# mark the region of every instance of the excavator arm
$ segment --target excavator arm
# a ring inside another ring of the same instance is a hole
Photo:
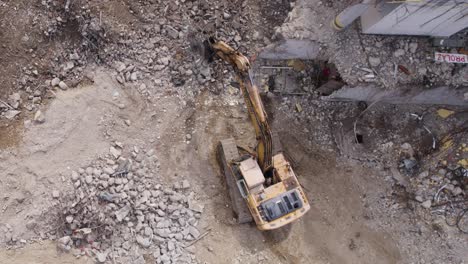
[[[272,170],[273,166],[273,157],[272,134],[267,119],[267,115],[261,99],[258,90],[253,81],[250,69],[251,68],[249,60],[243,55],[228,45],[224,42],[210,38],[208,41],[208,48],[211,52],[213,54],[232,65],[236,72],[237,78],[240,85],[240,89],[244,98],[249,114],[251,120],[255,130],[257,142],[257,148],[256,148],[258,163],[264,174],[266,174]]]

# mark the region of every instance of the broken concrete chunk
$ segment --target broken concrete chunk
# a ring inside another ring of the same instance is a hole
[[[121,208],[121,209],[116,212],[115,213],[116,218],[118,222],[120,222],[129,214],[130,210],[131,209],[129,205],[125,205],[125,206]]]
[[[405,53],[406,52],[402,49],[399,49],[394,52],[394,57],[400,57],[404,55]]]
[[[369,57],[369,63],[372,67],[376,67],[380,65],[381,61],[379,57]]]
[[[192,235],[195,239],[199,237],[200,233],[197,228],[196,228],[192,226],[190,226],[188,230],[190,235]]]
[[[45,117],[41,110],[39,110],[35,113],[34,117],[34,121],[37,123],[44,123],[45,121]]]
[[[54,78],[53,80],[52,78],[51,85],[54,87],[58,86],[61,81],[59,78]]]
[[[201,204],[196,201],[195,201],[191,199],[190,198],[188,202],[189,206],[189,209],[195,212],[202,213],[204,209],[204,205]]]
[[[149,238],[141,237],[143,236],[138,235],[136,238],[137,243],[144,248],[149,248],[151,246],[151,242]]]
[[[96,258],[98,263],[105,263],[105,262],[107,258],[107,253],[105,252],[97,252],[96,254]]]
[[[188,180],[183,180],[181,186],[182,189],[186,189],[190,188],[190,184]]]
[[[432,203],[431,200],[427,200],[421,204],[421,206],[427,209],[431,208]]]
[[[57,244],[57,248],[65,252],[71,251],[70,250],[71,248],[70,243],[71,241],[71,237],[69,236],[65,236],[59,239],[58,238]]]
[[[74,218],[72,217],[74,216],[69,215],[66,217],[66,221],[69,225],[70,224],[72,223]]]
[[[463,193],[463,190],[459,187],[455,187],[452,192],[453,195],[456,196],[457,196]]]
[[[14,119],[17,115],[21,113],[21,111],[15,110],[9,110],[4,113],[5,118],[6,118],[10,120]]]
[[[58,190],[54,190],[52,193],[52,197],[55,198],[59,198],[60,196],[60,192]]]
[[[115,159],[118,159],[120,156],[122,151],[119,149],[115,147],[111,146],[110,148],[110,152]]]
[[[60,81],[58,85],[60,89],[65,90],[67,90],[69,88],[67,84],[65,82],[61,81]]]
[[[416,52],[418,47],[418,43],[417,42],[413,42],[409,44],[409,49],[411,53],[415,53]]]

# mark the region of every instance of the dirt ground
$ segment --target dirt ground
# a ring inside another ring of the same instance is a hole
[[[12,92],[21,91],[25,104],[31,100],[26,88],[43,90],[42,102],[29,111],[23,108],[20,116],[13,120],[0,119],[0,263],[95,263],[94,257],[75,257],[73,250],[69,254],[57,252],[55,240],[61,236],[55,232],[58,226],[50,226],[53,212],[60,210],[52,196],[53,190],[63,194],[71,193],[74,187],[69,178],[70,173],[106,156],[114,142],[121,142],[125,154],[130,154],[132,147],[154,149],[160,165],[159,178],[152,179],[168,185],[187,178],[196,197],[205,207],[197,228],[207,235],[196,243],[194,253],[198,263],[451,263],[467,263],[467,236],[455,229],[423,219],[402,201],[389,167],[382,166],[395,160],[377,163],[372,160],[378,154],[370,155],[383,139],[391,138],[388,131],[397,123],[403,123],[401,116],[408,112],[421,110],[420,106],[397,107],[388,105],[376,107],[367,118],[382,117],[370,125],[361,125],[363,130],[371,135],[363,146],[355,144],[338,131],[341,124],[349,130],[358,110],[356,103],[320,103],[313,97],[270,96],[267,105],[272,127],[276,130],[312,205],[312,209],[300,220],[285,228],[269,232],[259,232],[253,224],[237,225],[233,217],[226,185],[215,158],[215,148],[219,140],[232,137],[243,145],[254,146],[253,133],[240,92],[232,86],[230,68],[222,66],[227,71],[202,84],[197,82],[197,76],[185,77],[186,85],[176,86],[173,77],[191,68],[183,61],[172,68],[161,71],[140,66],[154,55],[155,61],[169,54],[172,60],[180,54],[181,43],[173,45],[163,36],[159,47],[140,48],[156,38],[146,17],[145,8],[163,11],[169,20],[181,7],[159,7],[158,1],[89,1],[91,13],[98,14],[109,24],[110,46],[86,54],[76,63],[75,70],[63,72],[63,64],[70,53],[81,49],[82,40],[73,29],[59,37],[44,37],[42,33],[56,17],[54,12],[45,12],[40,0],[26,6],[29,1],[0,1],[0,30],[0,63],[0,99],[6,100]],[[276,26],[281,24],[287,10],[275,11],[286,3],[278,1],[262,6],[259,1],[248,1],[250,17],[255,23],[240,30],[243,38],[253,39],[254,31],[260,32],[260,40],[252,41],[253,49],[261,47]],[[138,81],[121,80],[122,72],[114,65],[124,62],[139,70]],[[46,88],[45,82],[57,76],[77,86],[66,90]],[[414,135],[416,127],[403,126],[392,140],[399,146]],[[445,129],[466,124],[466,116],[462,108]],[[35,122],[33,116],[39,108],[43,113],[45,122]],[[233,15],[243,0],[234,6],[220,1]],[[34,57],[22,57],[30,49],[34,49]],[[58,4],[61,8],[66,1],[41,1]],[[124,38],[138,36],[132,43],[126,43]],[[301,114],[297,110],[297,102],[305,108]],[[146,263],[155,263],[145,252]],[[121,263],[118,258],[105,263]],[[262,30],[264,22],[273,24]],[[17,24],[10,22],[21,17]],[[20,79],[26,75],[25,85]],[[392,115],[382,120],[389,111]],[[33,69],[39,69],[36,77]]]
[[[280,263],[339,263],[346,260],[351,263],[395,263],[402,258],[397,248],[386,232],[377,232],[366,226],[361,201],[361,193],[374,188],[379,183],[362,176],[370,173],[363,168],[338,168],[333,156],[323,154],[319,151],[310,153],[301,148],[301,140],[292,137],[283,144],[294,150],[294,155],[301,155],[302,159],[297,166],[304,187],[309,193],[314,208],[305,218],[292,226],[289,230],[267,233],[258,232],[253,225],[239,226],[234,223],[224,182],[214,158],[214,147],[221,138],[245,134],[247,143],[251,131],[244,112],[237,107],[223,107],[223,98],[215,98],[202,95],[196,100],[196,108],[182,109],[177,99],[168,98],[160,100],[156,108],[147,108],[141,105],[141,99],[129,96],[105,73],[98,73],[94,78],[95,85],[59,93],[45,113],[48,122],[27,128],[17,149],[2,153],[4,157],[15,154],[2,162],[2,171],[6,172],[2,182],[4,197],[8,197],[3,208],[2,223],[11,225],[19,237],[28,239],[23,219],[32,218],[46,208],[52,189],[68,190],[62,179],[72,167],[85,163],[91,158],[107,151],[105,132],[109,123],[115,123],[110,136],[127,144],[137,144],[150,141],[153,137],[160,137],[153,145],[159,152],[162,174],[166,176],[166,181],[170,182],[182,176],[188,178],[206,207],[206,215],[201,225],[212,229],[211,233],[197,246],[198,259],[212,263],[230,263],[237,258],[239,263],[256,263],[263,259]],[[163,112],[163,108],[170,110],[157,117],[164,121],[159,125],[149,125],[147,120],[156,112]],[[122,110],[105,100],[117,93],[126,107]],[[179,131],[193,131],[193,139],[189,145],[181,137]],[[120,118],[131,119],[132,126],[126,127]],[[29,253],[26,248],[16,253],[27,258]],[[350,249],[350,241],[355,241],[357,249]],[[6,250],[5,261],[12,256]]]

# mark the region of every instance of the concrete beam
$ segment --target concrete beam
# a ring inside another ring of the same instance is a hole
[[[393,104],[416,104],[439,105],[451,105],[462,106],[468,108],[468,87],[464,87],[456,89],[444,86],[435,88],[427,89],[411,87],[407,89],[393,90],[385,90],[372,85],[364,86],[350,87],[346,86],[330,95],[321,97],[322,100],[333,101],[364,101],[370,103],[378,101]]]
[[[258,57],[264,59],[282,60],[293,59],[302,59],[307,60],[314,59],[318,56],[319,50],[319,44],[316,42],[308,40],[286,39],[267,46],[260,53]]]

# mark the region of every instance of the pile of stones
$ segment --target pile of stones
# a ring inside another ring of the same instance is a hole
[[[88,167],[72,171],[70,177],[73,184],[74,192],[62,199],[61,211],[58,215],[63,234],[58,240],[58,247],[65,251],[70,251],[78,257],[86,255],[95,258],[98,263],[105,263],[117,260],[121,263],[146,263],[142,256],[149,254],[158,263],[195,263],[192,244],[201,236],[201,231],[196,227],[204,207],[193,199],[194,193],[189,191],[190,183],[186,180],[177,181],[170,187],[157,183],[159,163],[153,151],[142,151],[135,147],[131,153],[131,157],[127,158],[121,156],[123,148],[121,143],[117,142],[114,146],[110,147],[110,152],[106,158],[98,160]],[[53,194],[54,198],[59,199],[60,194]]]

